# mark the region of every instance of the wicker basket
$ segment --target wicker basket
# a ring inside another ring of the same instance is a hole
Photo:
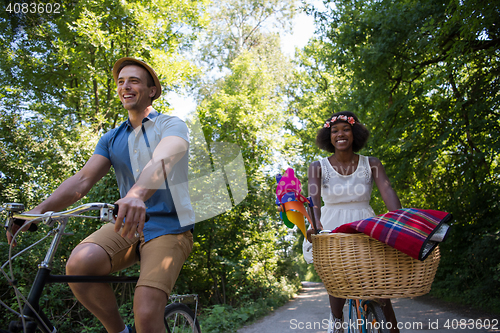
[[[335,233],[329,234],[313,235],[313,258],[315,268],[330,295],[341,298],[363,299],[376,298],[399,298],[419,296],[429,292],[440,260],[439,249],[437,248],[423,261],[417,260],[387,245],[364,234],[351,234]]]

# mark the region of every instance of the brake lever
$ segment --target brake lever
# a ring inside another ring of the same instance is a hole
[[[114,215],[115,217],[114,211],[113,209],[106,207],[100,209],[100,220],[104,222],[108,222],[115,223],[115,220]]]
[[[114,209],[106,208],[101,208],[100,213],[100,219],[105,222],[109,222],[114,223],[116,222],[114,217],[118,214],[119,205],[115,204],[114,205]],[[148,222],[150,218],[150,214],[146,213],[145,220],[145,222]]]
[[[100,213],[100,217],[101,221],[105,222],[109,222],[114,224],[116,223],[115,216],[117,216],[119,207],[117,204],[114,204],[114,208],[112,209],[107,207],[101,208]],[[151,216],[147,213],[146,212],[145,221],[145,222],[149,221],[150,217]],[[135,237],[139,237],[139,235],[136,231]]]

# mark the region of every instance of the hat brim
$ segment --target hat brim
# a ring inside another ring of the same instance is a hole
[[[154,81],[155,86],[157,89],[156,88],[156,93],[152,100],[154,100],[160,97],[161,93],[161,85],[157,75],[153,68],[151,67],[146,63],[140,60],[134,58],[128,57],[123,57],[116,61],[116,62],[113,67],[113,71],[112,71],[115,82],[116,83],[118,78],[119,72],[118,72],[120,67],[123,62],[127,61],[131,61],[141,65],[142,66],[150,73]]]

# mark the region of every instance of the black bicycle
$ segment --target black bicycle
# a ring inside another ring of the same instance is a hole
[[[0,329],[0,333],[34,333],[37,329],[45,333],[54,333],[58,331],[45,314],[40,304],[40,300],[44,293],[44,286],[49,283],[83,283],[87,282],[118,283],[134,283],[138,280],[137,276],[130,277],[108,276],[86,276],[52,275],[51,273],[54,256],[63,236],[70,217],[87,218],[97,218],[105,222],[114,222],[118,207],[112,204],[102,203],[94,203],[84,204],[70,210],[59,212],[48,212],[44,214],[24,214],[24,205],[16,203],[10,203],[0,206],[0,212],[7,213],[5,228],[11,232],[14,222],[22,227],[14,234],[13,243],[23,226],[33,222],[41,222],[50,227],[45,236],[16,254],[12,255],[13,245],[9,247],[8,259],[0,268],[0,272],[14,290],[19,308],[19,313],[1,300],[0,304],[8,310],[16,314],[19,320],[11,322],[7,330]],[[171,333],[201,333],[197,312],[199,299],[197,294],[187,295],[170,295],[171,303],[166,306],[164,313],[166,332]],[[52,237],[51,243],[47,250],[44,260],[38,266],[38,271],[27,298],[18,289],[13,272],[12,261],[23,253],[40,243],[48,237]],[[99,216],[85,216],[81,214],[91,211],[100,211]],[[36,224],[31,224],[30,231],[35,231],[37,228]],[[185,304],[194,304],[194,312]]]

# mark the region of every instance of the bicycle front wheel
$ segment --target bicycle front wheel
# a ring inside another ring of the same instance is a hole
[[[379,303],[375,302],[369,302],[366,306],[366,313],[365,315],[366,321],[365,325],[367,333],[389,333],[390,331],[388,328],[386,319],[382,309]]]
[[[164,314],[164,320],[167,333],[201,333],[201,331],[198,320],[197,318],[195,322],[195,316],[191,309],[187,305],[180,303],[173,303],[166,306]]]

